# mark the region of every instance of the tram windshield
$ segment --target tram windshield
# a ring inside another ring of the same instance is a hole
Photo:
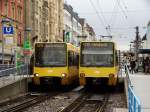
[[[94,66],[98,67],[96,66],[101,67],[110,67],[114,65],[114,54],[113,56],[114,52],[113,52],[114,50],[113,43],[96,43],[95,45],[91,43],[92,44],[86,45],[82,45],[81,56],[81,66],[93,66],[94,68]]]
[[[53,43],[45,45],[44,46],[40,45],[35,46],[35,66],[42,67],[57,66],[66,66],[66,44],[51,44]]]

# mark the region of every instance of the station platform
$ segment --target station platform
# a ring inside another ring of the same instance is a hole
[[[9,85],[18,81],[26,78],[26,76],[6,76],[4,77],[0,77],[0,88],[4,87],[5,86]]]
[[[141,111],[144,112],[150,112],[150,77],[149,73],[148,75],[146,75],[143,73],[138,73],[134,74],[130,74],[129,76],[131,81],[131,84],[133,88],[133,90],[136,95],[139,99],[141,103]]]
[[[115,108],[114,107],[113,112],[128,112],[128,109],[122,108]]]
[[[3,102],[8,101],[6,100],[10,100],[19,95],[22,94],[26,93],[28,90],[27,91],[28,83],[27,85],[28,79],[27,81],[28,77],[26,75],[22,76],[24,75],[19,75],[15,76],[11,75],[13,76],[9,75],[11,76],[0,77],[0,103]]]

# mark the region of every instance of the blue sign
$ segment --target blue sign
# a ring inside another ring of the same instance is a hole
[[[6,35],[13,34],[14,34],[14,30],[13,26],[8,26],[10,27],[6,26],[4,27],[3,28],[3,34],[8,34]]]

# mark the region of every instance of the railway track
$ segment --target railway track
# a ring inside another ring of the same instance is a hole
[[[49,93],[48,95],[46,94],[39,95],[35,97],[31,98],[30,98],[19,103],[19,104],[4,108],[4,109],[0,111],[1,112],[20,112],[27,108],[28,108],[34,105],[44,101],[47,99],[48,99],[58,94],[59,93]]]
[[[94,109],[93,107],[91,111],[89,109],[88,112],[104,112],[106,106],[109,98],[109,95],[107,94],[104,95],[102,99],[103,100],[90,100],[90,99],[92,96],[92,94],[88,93],[87,94],[83,94],[80,96],[72,103],[64,109],[58,112],[81,112],[79,111],[83,112],[87,112],[86,108],[85,108],[86,106],[84,105],[94,105]],[[84,109],[85,111],[82,110]]]

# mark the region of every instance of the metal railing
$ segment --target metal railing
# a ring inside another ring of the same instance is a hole
[[[29,72],[28,67],[27,65],[22,65],[18,67],[15,67],[3,70],[0,71],[0,86],[4,86],[10,83],[11,82],[12,82],[23,79],[25,76],[25,75],[28,76],[28,70]]]
[[[0,71],[0,77],[2,77],[12,75],[24,75],[28,74],[28,69],[27,65],[22,65],[18,67],[16,67],[5,69]]]
[[[129,74],[129,70],[126,64],[125,66],[125,71],[127,79],[128,87],[128,102],[129,112],[141,112],[141,103],[139,99],[135,94],[133,90],[133,86],[131,82],[131,79],[129,75],[131,74]]]
[[[127,80],[128,85],[131,85],[132,87],[131,79],[129,75],[130,75],[130,73],[127,65],[125,65],[125,72]]]
[[[129,100],[129,112],[141,112],[141,104],[139,99],[135,94],[133,91],[132,87],[129,85],[128,88],[128,92],[129,98],[128,96]]]
[[[12,68],[16,66],[13,64],[0,64],[0,70],[1,70]]]

